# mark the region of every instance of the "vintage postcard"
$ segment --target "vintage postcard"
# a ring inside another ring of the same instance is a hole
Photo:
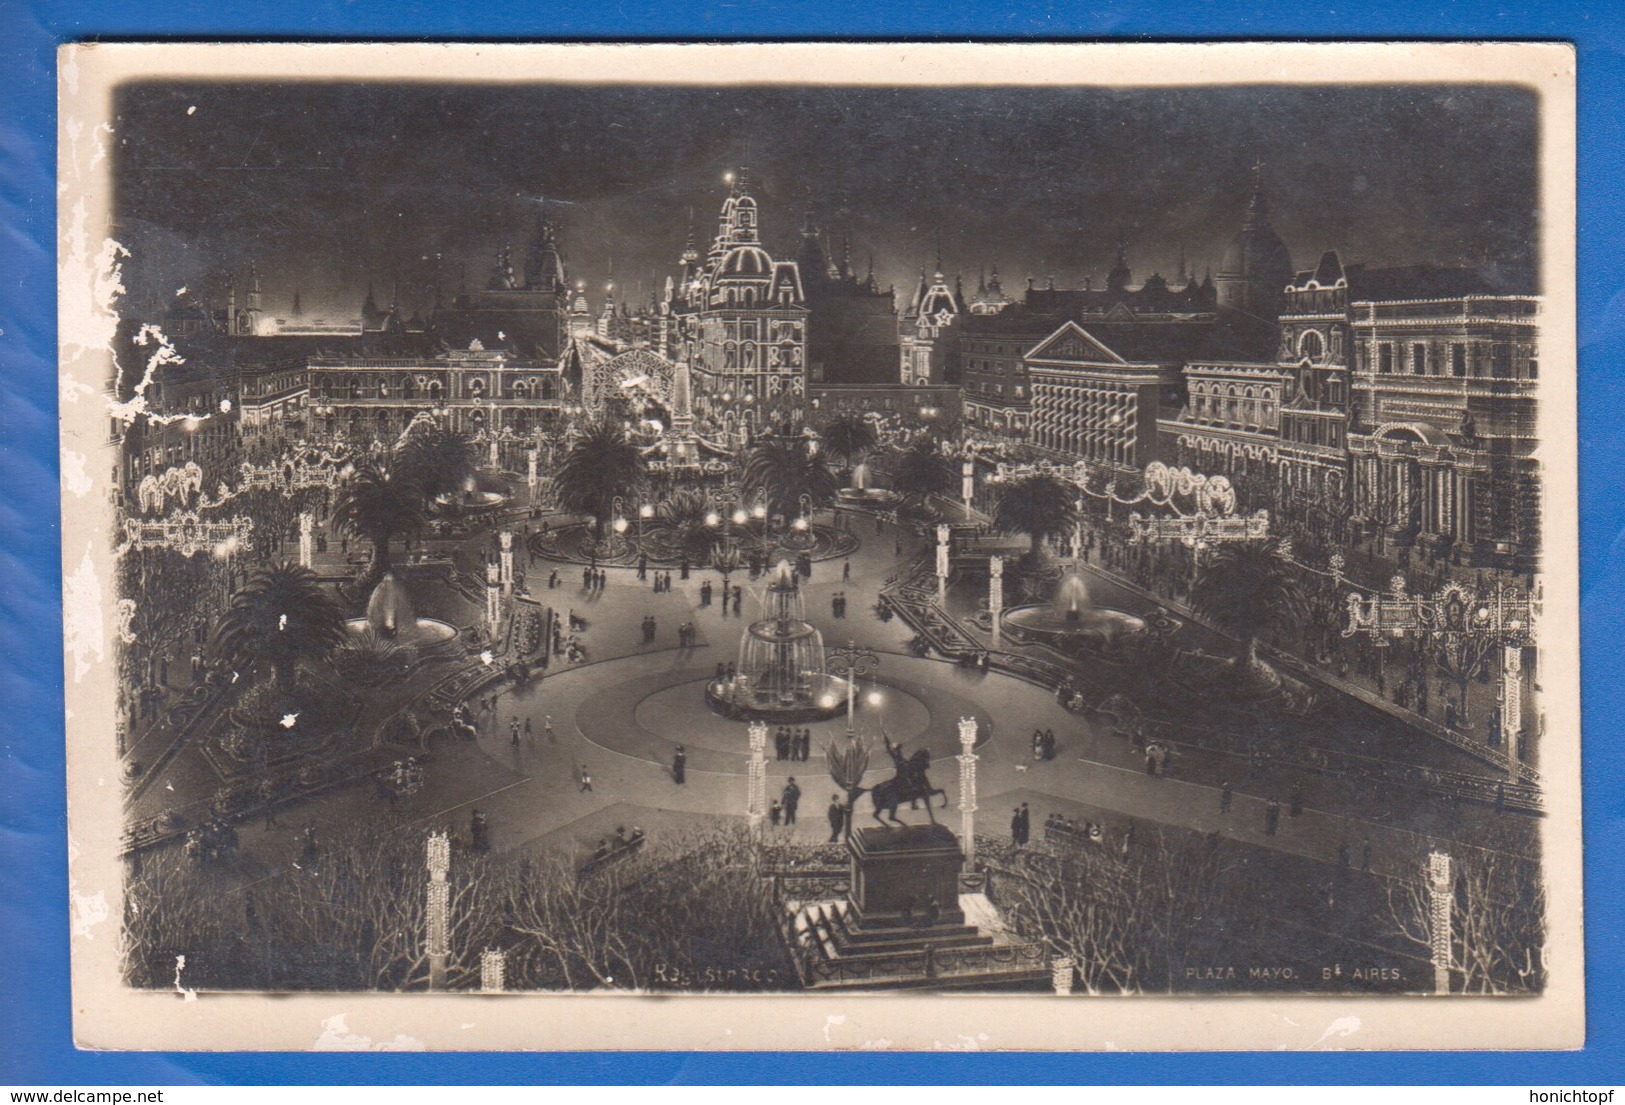
[[[81,1046],[134,1049],[1566,1048],[1583,1044],[1574,329],[1574,53],[1565,45],[85,45],[61,51],[61,413],[74,999]]]

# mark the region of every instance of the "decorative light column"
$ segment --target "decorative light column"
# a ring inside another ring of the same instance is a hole
[[[427,951],[430,972],[429,985],[430,990],[443,990],[446,985],[447,966],[449,955],[449,885],[447,881],[450,859],[449,836],[444,833],[431,833],[427,840],[426,863],[430,879],[426,892],[427,915]]]
[[[975,717],[962,717],[958,723],[958,728],[961,752],[957,759],[960,771],[959,782],[959,804],[961,812],[961,832],[964,856],[964,869],[968,872],[974,870],[975,851],[974,816],[976,809],[976,767],[977,757],[974,751],[978,725]]]
[[[975,465],[974,460],[968,459],[962,463],[962,498],[967,520],[969,519],[974,495],[975,479],[974,481]]]
[[[936,573],[938,584],[938,605],[946,608],[946,592],[950,563],[949,546],[951,531],[948,525],[937,525]]]
[[[1522,646],[1510,643],[1503,646],[1503,663],[1501,693],[1501,733],[1507,757],[1509,771],[1513,778],[1517,779],[1519,760],[1518,739],[1522,729],[1522,701],[1521,690]]]
[[[503,950],[486,948],[481,953],[481,991],[487,993],[497,993],[505,991],[505,954]]]
[[[488,467],[494,470],[499,469],[499,443],[495,432],[493,428],[489,442],[489,449],[488,447],[489,458]]]
[[[1070,957],[1057,957],[1051,960],[1051,976],[1052,986],[1055,994],[1062,996],[1069,995],[1073,992],[1074,962]]]
[[[501,597],[500,572],[498,565],[494,563],[488,563],[486,567],[487,584],[486,591],[486,619],[488,628],[493,638],[497,634],[501,619]]]
[[[1001,646],[1001,620],[1003,604],[1003,557],[994,554],[990,559],[989,606],[991,618],[991,631],[993,647],[998,650]]]
[[[1446,853],[1434,852],[1429,855],[1428,873],[1430,941],[1436,993],[1447,994],[1451,992],[1450,967],[1452,936],[1452,906],[1454,893],[1451,857]]]
[[[759,830],[766,816],[766,784],[767,772],[765,754],[768,729],[766,722],[758,720],[749,724],[749,745],[751,753],[748,763],[747,784],[747,822],[752,831]]]
[[[514,588],[514,554],[513,549],[514,533],[508,529],[499,533],[500,556],[499,580],[505,593],[511,594]]]
[[[826,655],[826,670],[828,674],[844,677],[847,683],[847,736],[849,740],[855,737],[854,717],[856,685],[860,677],[872,673],[881,661],[875,653],[859,647],[853,639],[847,645],[828,649]]]
[[[535,504],[539,483],[539,450],[533,445],[527,451],[527,484],[532,504]]]
[[[302,567],[308,569],[313,566],[314,536],[313,537],[314,517],[310,511],[302,511],[299,516],[299,560]]]

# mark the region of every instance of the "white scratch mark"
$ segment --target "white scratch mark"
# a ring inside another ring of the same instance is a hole
[[[298,717],[298,713],[288,713],[281,716],[280,723],[283,728],[288,729],[293,728],[297,721]]]
[[[831,1042],[831,1028],[837,1026],[845,1024],[847,1019],[846,1015],[831,1015],[826,1017],[823,1031],[824,1038],[827,1044]]]
[[[371,1037],[350,1032],[346,1023],[347,1014],[341,1013],[325,1019],[321,1023],[322,1030],[311,1049],[318,1051],[416,1051],[427,1050],[421,1040],[399,1033],[391,1039],[375,1042]]]
[[[1312,1047],[1319,1047],[1329,1039],[1333,1037],[1348,1037],[1359,1031],[1362,1026],[1362,1020],[1357,1016],[1346,1016],[1334,1020],[1325,1030]]]
[[[92,558],[88,542],[80,564],[73,574],[64,577],[64,651],[73,658],[74,682],[80,682],[91,669],[92,661],[102,662],[106,654],[102,588]]]
[[[61,479],[65,488],[76,497],[82,498],[92,490],[94,484],[86,470],[86,457],[81,453],[69,449],[64,445],[60,451],[61,469]]]
[[[197,1001],[196,990],[189,988],[184,988],[181,984],[181,976],[186,964],[185,955],[177,955],[174,980],[175,991],[182,995],[185,1002]]]

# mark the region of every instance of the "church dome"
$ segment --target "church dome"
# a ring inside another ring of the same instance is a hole
[[[1237,233],[1224,254],[1220,270],[1222,274],[1240,276],[1250,280],[1267,281],[1270,285],[1283,287],[1292,279],[1293,271],[1289,252],[1283,241],[1265,224],[1246,226]]]
[[[723,277],[768,277],[772,275],[774,264],[772,258],[762,247],[751,245],[741,245],[733,248],[725,255],[719,269],[719,275]]]

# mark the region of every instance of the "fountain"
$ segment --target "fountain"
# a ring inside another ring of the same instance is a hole
[[[1060,647],[1082,644],[1112,644],[1121,639],[1142,636],[1147,628],[1144,620],[1126,612],[1091,604],[1084,578],[1076,572],[1070,572],[1063,578],[1051,603],[1012,607],[1003,614],[1002,623],[1003,631],[1022,643],[1042,643]]]
[[[345,628],[353,641],[359,641],[369,634],[379,640],[399,646],[409,646],[421,649],[435,647],[456,639],[456,627],[437,619],[417,616],[404,584],[392,573],[386,573],[371,594],[364,617],[346,619]]]
[[[842,501],[853,504],[889,506],[902,498],[899,494],[891,490],[869,487],[870,472],[867,464],[860,462],[852,469],[852,486],[840,490],[836,493]]]
[[[506,483],[501,473],[483,468],[479,473],[466,479],[462,491],[456,494],[445,493],[436,497],[435,502],[438,512],[443,514],[480,513],[498,509],[510,501]]]
[[[821,633],[806,620],[798,577],[788,561],[780,561],[765,589],[765,617],[750,624],[742,635],[734,678],[709,682],[705,692],[711,707],[727,717],[790,723],[828,719],[845,711],[847,695],[846,681],[825,672]]]

